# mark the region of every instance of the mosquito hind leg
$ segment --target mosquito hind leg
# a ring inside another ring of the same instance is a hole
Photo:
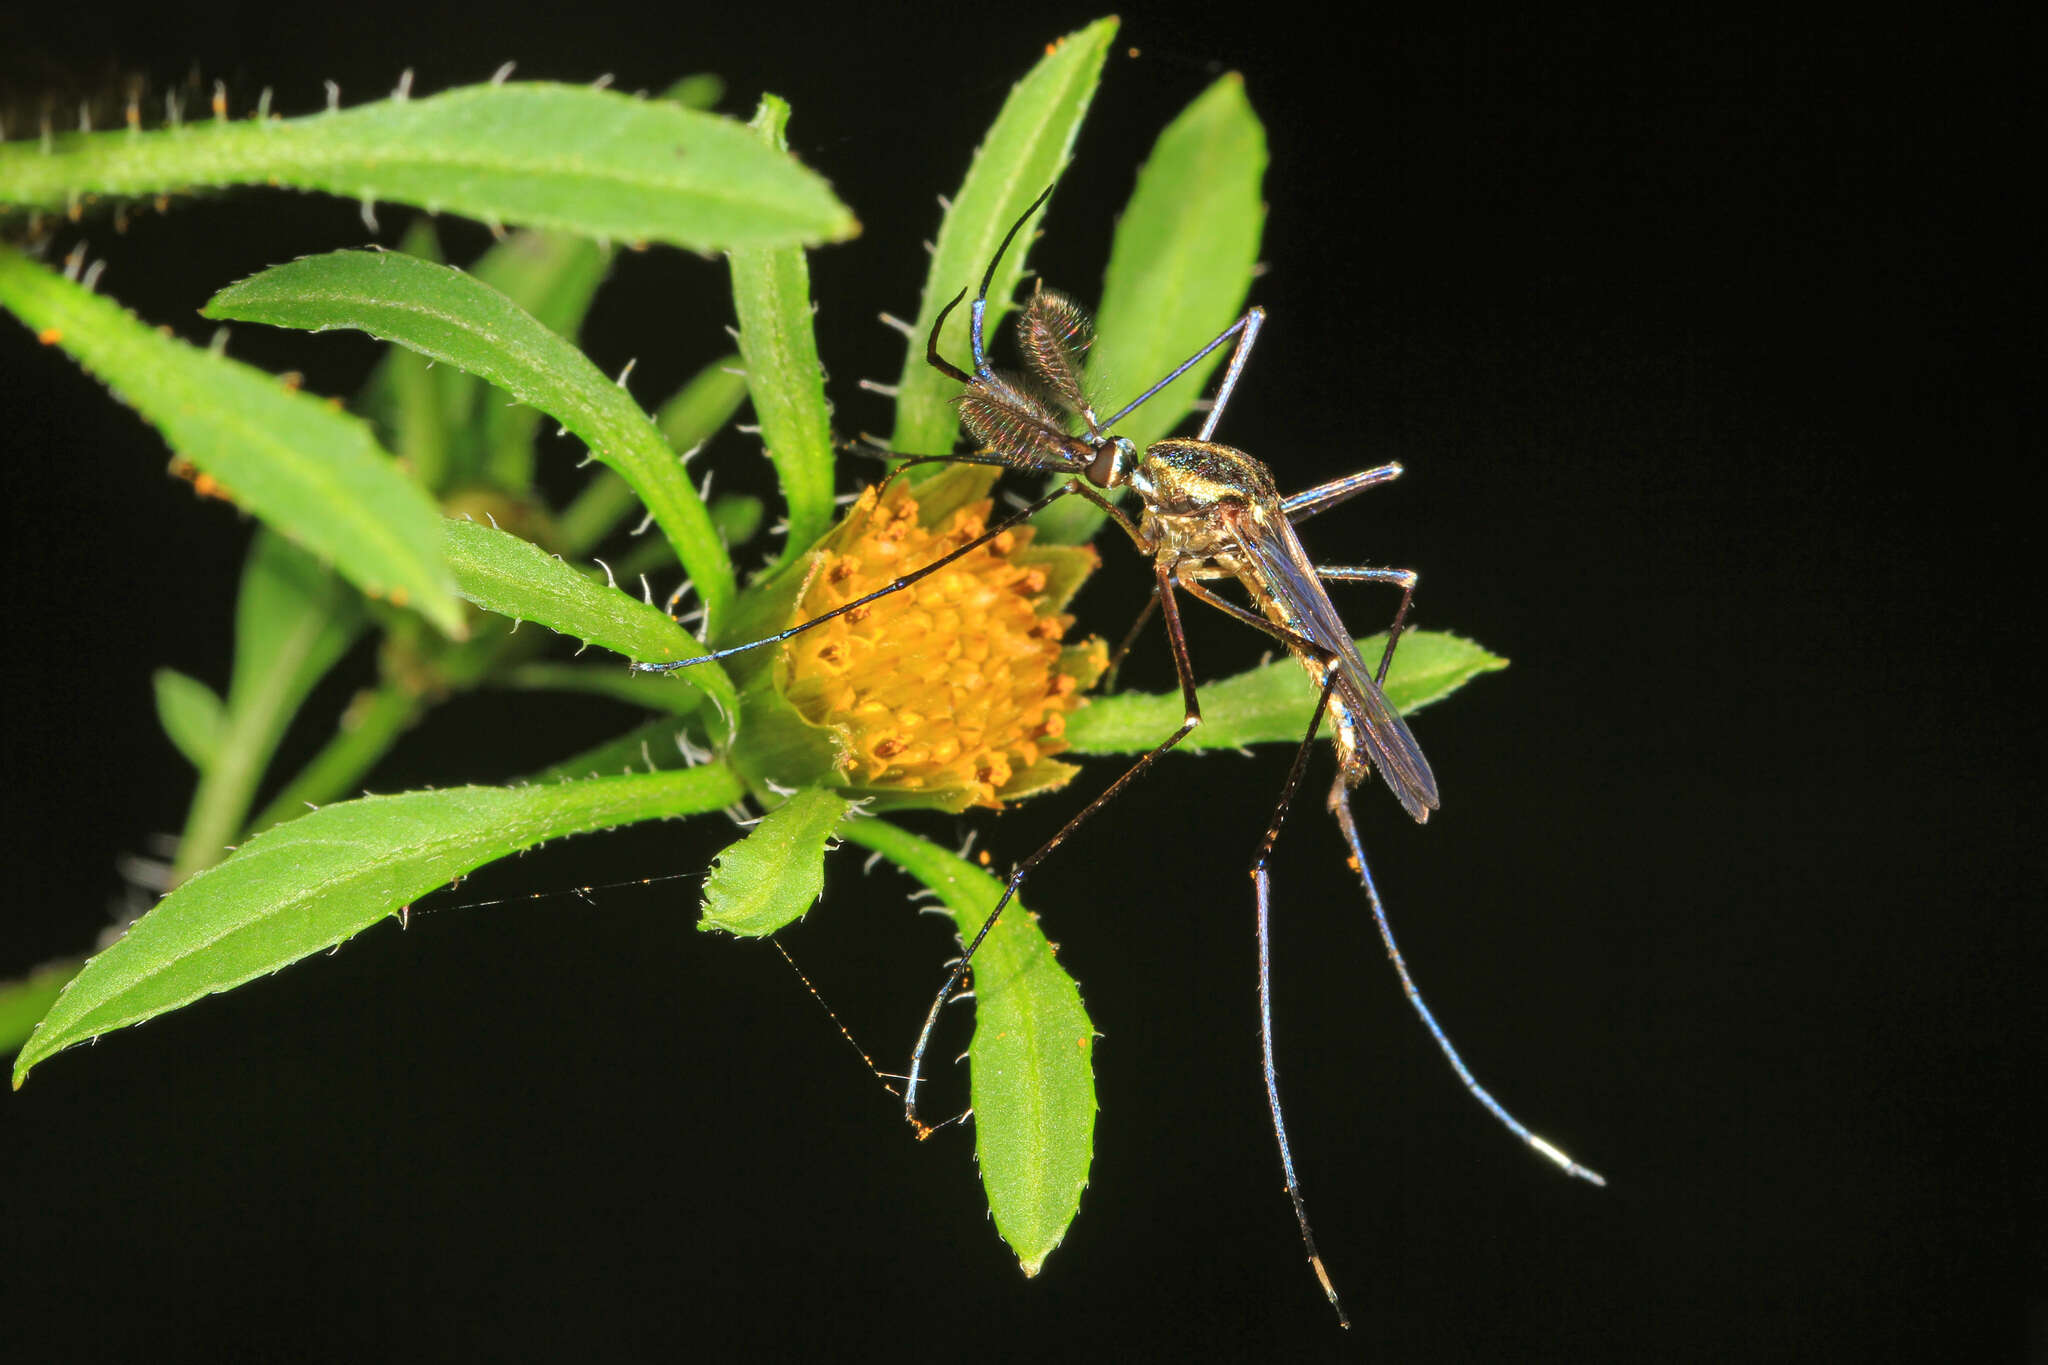
[[[1278,1092],[1271,1010],[1270,929],[1270,878],[1267,864],[1312,752],[1338,674],[1329,668],[1305,737],[1297,751],[1282,792],[1252,864],[1251,873],[1255,889],[1261,1058],[1263,1079],[1286,1184],[1309,1263],[1344,1328],[1350,1325],[1333,1283],[1316,1248],[1301,1188],[1293,1163]]]
[[[1352,865],[1364,890],[1379,933],[1407,999],[1470,1094],[1504,1126],[1527,1145],[1560,1167],[1566,1174],[1603,1187],[1607,1182],[1599,1173],[1572,1160],[1568,1155],[1521,1124],[1478,1083],[1426,1005],[1410,974],[1392,932],[1390,923],[1369,869],[1349,803],[1349,788],[1340,772],[1328,799],[1328,807],[1336,818],[1350,852]]]
[[[1402,588],[1402,599],[1388,632],[1388,638],[1374,683],[1383,687],[1420,577],[1415,571],[1347,566],[1316,566],[1315,571],[1325,582],[1350,582],[1383,583]]]
[[[1103,693],[1109,695],[1115,693],[1121,667],[1125,659],[1158,608],[1159,600],[1155,592],[1148,600],[1115,650],[1111,653],[1101,686]]]

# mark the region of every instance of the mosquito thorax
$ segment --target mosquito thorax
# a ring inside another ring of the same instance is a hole
[[[1189,439],[1166,439],[1149,446],[1141,464],[1131,471],[1130,481],[1151,510],[1169,517],[1202,517],[1227,504],[1278,504],[1278,494],[1271,475],[1262,462],[1238,449],[1218,443]]]

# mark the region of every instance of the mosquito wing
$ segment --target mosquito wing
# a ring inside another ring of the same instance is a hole
[[[1258,575],[1257,592],[1277,603],[1291,629],[1336,652],[1337,683],[1332,693],[1333,704],[1346,710],[1372,763],[1411,817],[1422,822],[1440,803],[1434,776],[1413,734],[1374,681],[1285,515],[1262,518],[1230,518],[1231,533],[1244,553],[1248,569]]]

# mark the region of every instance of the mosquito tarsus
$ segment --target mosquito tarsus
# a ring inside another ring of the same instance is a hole
[[[923,1137],[935,1129],[917,1116],[924,1058],[943,1008],[963,983],[974,955],[1033,868],[1203,722],[1177,596],[1181,592],[1277,640],[1301,663],[1318,691],[1316,707],[1253,860],[1262,1074],[1286,1185],[1311,1267],[1343,1326],[1350,1324],[1315,1244],[1277,1093],[1270,997],[1270,857],[1324,722],[1328,720],[1339,767],[1325,802],[1339,827],[1403,992],[1467,1090],[1512,1133],[1571,1175],[1599,1185],[1606,1181],[1522,1125],[1477,1082],[1422,999],[1399,949],[1368,865],[1349,796],[1376,769],[1410,817],[1421,823],[1440,805],[1435,779],[1411,731],[1382,691],[1418,582],[1413,570],[1313,564],[1292,526],[1403,473],[1395,462],[1282,496],[1263,462],[1212,439],[1263,324],[1264,310],[1255,306],[1122,408],[1099,418],[1085,392],[1083,361],[1093,333],[1086,313],[1062,293],[1035,286],[1015,324],[1028,373],[1007,375],[988,364],[984,335],[989,292],[999,261],[1051,193],[1050,185],[1007,232],[969,305],[970,370],[954,365],[938,351],[939,331],[967,294],[964,288],[941,310],[927,338],[926,361],[964,387],[955,403],[976,451],[944,455],[880,453],[913,460],[976,463],[1065,475],[1064,480],[984,534],[881,589],[772,635],[692,659],[634,667],[662,672],[772,645],[920,581],[1068,496],[1079,495],[1100,508],[1153,564],[1156,592],[1123,648],[1156,607],[1163,620],[1184,704],[1184,721],[1013,869],[995,906],[944,979],[921,1029],[903,1089],[906,1118]],[[1161,439],[1142,450],[1113,430],[1124,418],[1223,345],[1233,342],[1228,364],[1197,437]],[[1384,584],[1402,592],[1377,669],[1368,670],[1324,589],[1328,583]],[[1237,606],[1206,586],[1214,579],[1238,580],[1257,610]],[[1109,496],[1127,487],[1139,501],[1136,521]]]

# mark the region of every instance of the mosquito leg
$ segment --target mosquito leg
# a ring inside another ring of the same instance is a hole
[[[1400,463],[1389,463],[1381,466],[1347,475],[1282,499],[1282,508],[1292,522],[1299,522],[1342,503],[1361,492],[1399,477],[1404,471]]]
[[[1015,515],[988,529],[981,535],[945,555],[875,591],[769,636],[688,659],[658,663],[633,662],[630,669],[641,672],[666,672],[718,660],[785,640],[832,619],[914,584],[984,545],[1033,516],[1056,500],[1072,491],[1072,483],[1063,483]]]
[[[1361,582],[1390,584],[1401,588],[1403,596],[1388,633],[1389,637],[1375,679],[1375,683],[1383,687],[1419,578],[1418,574],[1410,570],[1381,569],[1349,566],[1316,566],[1316,573],[1327,582]]]
[[[922,1081],[922,1062],[942,1011],[967,974],[972,957],[993,928],[1027,874],[1084,823],[1201,723],[1201,713],[1181,620],[1172,593],[1176,583],[1172,569],[1160,563],[1155,566],[1159,596],[1184,700],[1184,722],[1170,737],[1142,757],[1087,806],[1077,813],[1044,845],[1015,867],[997,902],[948,975],[931,1006],[912,1055],[904,1089],[905,1117],[923,1138],[935,1129],[920,1122],[917,1113],[917,1094]]]
[[[970,306],[970,332],[971,352],[976,374],[984,378],[992,376],[985,355],[984,339],[987,298],[997,267],[1021,229],[1044,204],[1055,186],[1049,184],[1010,228],[1000,244],[985,273],[975,300]],[[934,346],[938,329],[935,324],[933,339]]]
[[[1303,777],[1338,674],[1329,669],[1305,737],[1295,756],[1286,783],[1251,867],[1257,911],[1258,987],[1263,1078],[1287,1188],[1310,1264],[1343,1327],[1351,1325],[1315,1245],[1299,1180],[1294,1168],[1278,1092],[1272,1030],[1269,914],[1270,892],[1268,861],[1291,803]]]
[[[1147,602],[1120,643],[1110,657],[1102,686],[1104,694],[1114,694],[1122,663],[1158,607],[1159,599],[1155,593]]]
[[[1240,323],[1242,330],[1227,366],[1225,376],[1211,405],[1200,430],[1199,439],[1209,441],[1223,413],[1240,377],[1264,320],[1263,308],[1255,307],[1247,311]]]
[[[1390,924],[1369,869],[1348,800],[1348,790],[1341,773],[1332,788],[1327,805],[1337,820],[1350,851],[1351,861],[1365,892],[1379,932],[1406,997],[1469,1092],[1514,1135],[1572,1176],[1603,1186],[1607,1183],[1599,1173],[1579,1164],[1554,1145],[1531,1132],[1480,1086],[1429,1010],[1411,976],[1391,930]]]
[[[1336,655],[1333,650],[1307,637],[1286,629],[1258,614],[1232,603],[1196,582],[1181,579],[1179,586],[1199,600],[1279,641],[1290,649],[1303,651],[1327,665],[1335,661]]]
[[[1204,425],[1202,439],[1207,439],[1229,397],[1245,358],[1264,318],[1263,308],[1254,307],[1157,382],[1101,423],[1102,430],[1110,429],[1225,342],[1242,334],[1248,334],[1239,343],[1229,371]]]
[[[1149,556],[1152,552],[1152,547],[1141,533],[1138,526],[1112,501],[1088,485],[1077,479],[1073,482],[1072,490],[1084,496],[1118,524],[1139,551]]]

